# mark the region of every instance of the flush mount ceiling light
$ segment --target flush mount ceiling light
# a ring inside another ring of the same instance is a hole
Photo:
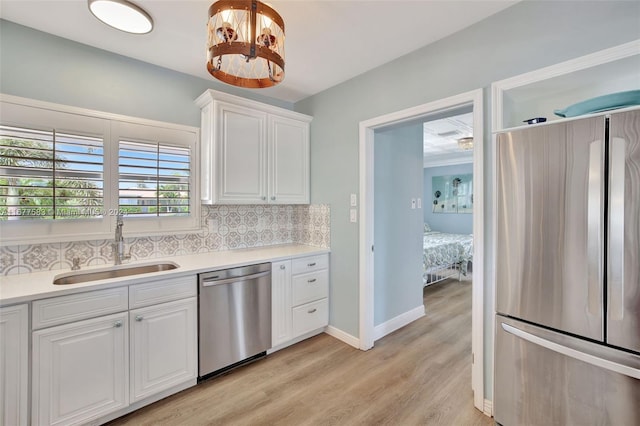
[[[284,79],[284,52],[285,32],[283,19],[273,8],[257,0],[219,0],[209,7],[207,54],[207,70],[214,77],[226,83],[236,86],[248,88],[264,88],[274,86]]]
[[[88,5],[91,12],[95,17],[104,23],[112,27],[125,32],[136,34],[145,34],[150,32],[153,28],[153,21],[150,15],[140,7],[126,0],[88,0]]]
[[[457,140],[458,146],[463,150],[469,150],[473,149],[473,137],[464,137]]]

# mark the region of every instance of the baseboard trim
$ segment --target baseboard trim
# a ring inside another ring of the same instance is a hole
[[[326,328],[325,333],[349,345],[358,349],[360,348],[360,342],[359,338],[357,338],[333,326],[330,325]]]
[[[375,326],[374,331],[374,341],[379,339],[397,330],[422,317],[425,315],[425,309],[423,304],[413,309],[397,316],[386,322]]]
[[[493,412],[492,401],[484,399],[484,405],[483,412],[484,414],[490,417],[493,417]]]

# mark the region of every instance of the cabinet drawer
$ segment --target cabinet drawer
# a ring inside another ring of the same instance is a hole
[[[328,273],[326,269],[319,271],[303,274],[293,276],[292,281],[292,306],[296,306],[305,303],[328,297]]]
[[[110,289],[90,291],[88,292],[34,301],[32,307],[32,327],[34,330],[47,327],[100,316],[128,310],[128,287],[119,287]]]
[[[317,301],[299,306],[292,309],[293,325],[293,332],[295,337],[328,325],[328,302],[326,298]]]
[[[129,286],[129,306],[131,309],[191,297],[197,296],[197,280],[196,276],[183,277],[153,281],[147,283]]]
[[[321,254],[323,255],[311,256],[302,258],[292,259],[292,273],[295,274],[305,273],[328,268],[328,254]]]

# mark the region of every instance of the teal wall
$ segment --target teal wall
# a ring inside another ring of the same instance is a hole
[[[173,71],[48,34],[4,20],[0,20],[0,92],[7,94],[95,110],[200,127],[200,110],[193,101],[207,89],[214,89],[291,109],[291,104],[262,96],[256,92],[219,83],[212,77],[208,80]]]
[[[434,192],[432,188],[432,178],[435,176],[446,176],[460,174],[473,174],[473,163],[464,164],[424,168],[423,176],[424,182],[424,205],[423,214],[424,222],[429,224],[432,230],[447,233],[470,234],[473,232],[473,214],[444,213],[433,213],[432,204],[434,197]]]
[[[421,198],[423,193],[423,156],[422,123],[384,131],[376,131],[374,137],[374,232],[374,324],[379,325],[396,317],[423,305],[422,284],[422,209],[411,209],[411,199]]]
[[[315,116],[311,128],[311,191],[313,203],[327,203],[331,205],[331,241],[332,255],[330,317],[331,325],[353,335],[358,336],[359,301],[358,252],[358,224],[349,222],[349,193],[359,193],[358,125],[361,121],[483,87],[485,97],[484,106],[484,164],[489,165],[493,154],[491,150],[489,89],[492,82],[574,58],[640,38],[640,2],[634,1],[523,1],[468,28],[357,77],[297,103],[294,109]],[[485,398],[492,400],[492,353],[493,289],[485,286],[484,322],[485,326]],[[493,172],[487,165],[484,170],[485,216],[485,279],[493,277],[492,238],[492,189]]]

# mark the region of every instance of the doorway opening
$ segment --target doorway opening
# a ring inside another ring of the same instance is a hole
[[[483,412],[484,405],[483,330],[483,276],[484,270],[483,247],[484,240],[483,229],[483,112],[482,107],[483,99],[482,90],[480,89],[364,121],[360,123],[360,195],[361,199],[359,259],[360,291],[360,349],[367,350],[373,347],[376,336],[374,317],[375,306],[374,291],[374,206],[374,138],[376,130],[418,121],[427,121],[437,116],[450,115],[465,108],[471,108],[472,114],[474,147],[473,152],[473,255],[472,282],[472,388],[474,392],[474,405]],[[426,208],[428,200],[424,200]]]

